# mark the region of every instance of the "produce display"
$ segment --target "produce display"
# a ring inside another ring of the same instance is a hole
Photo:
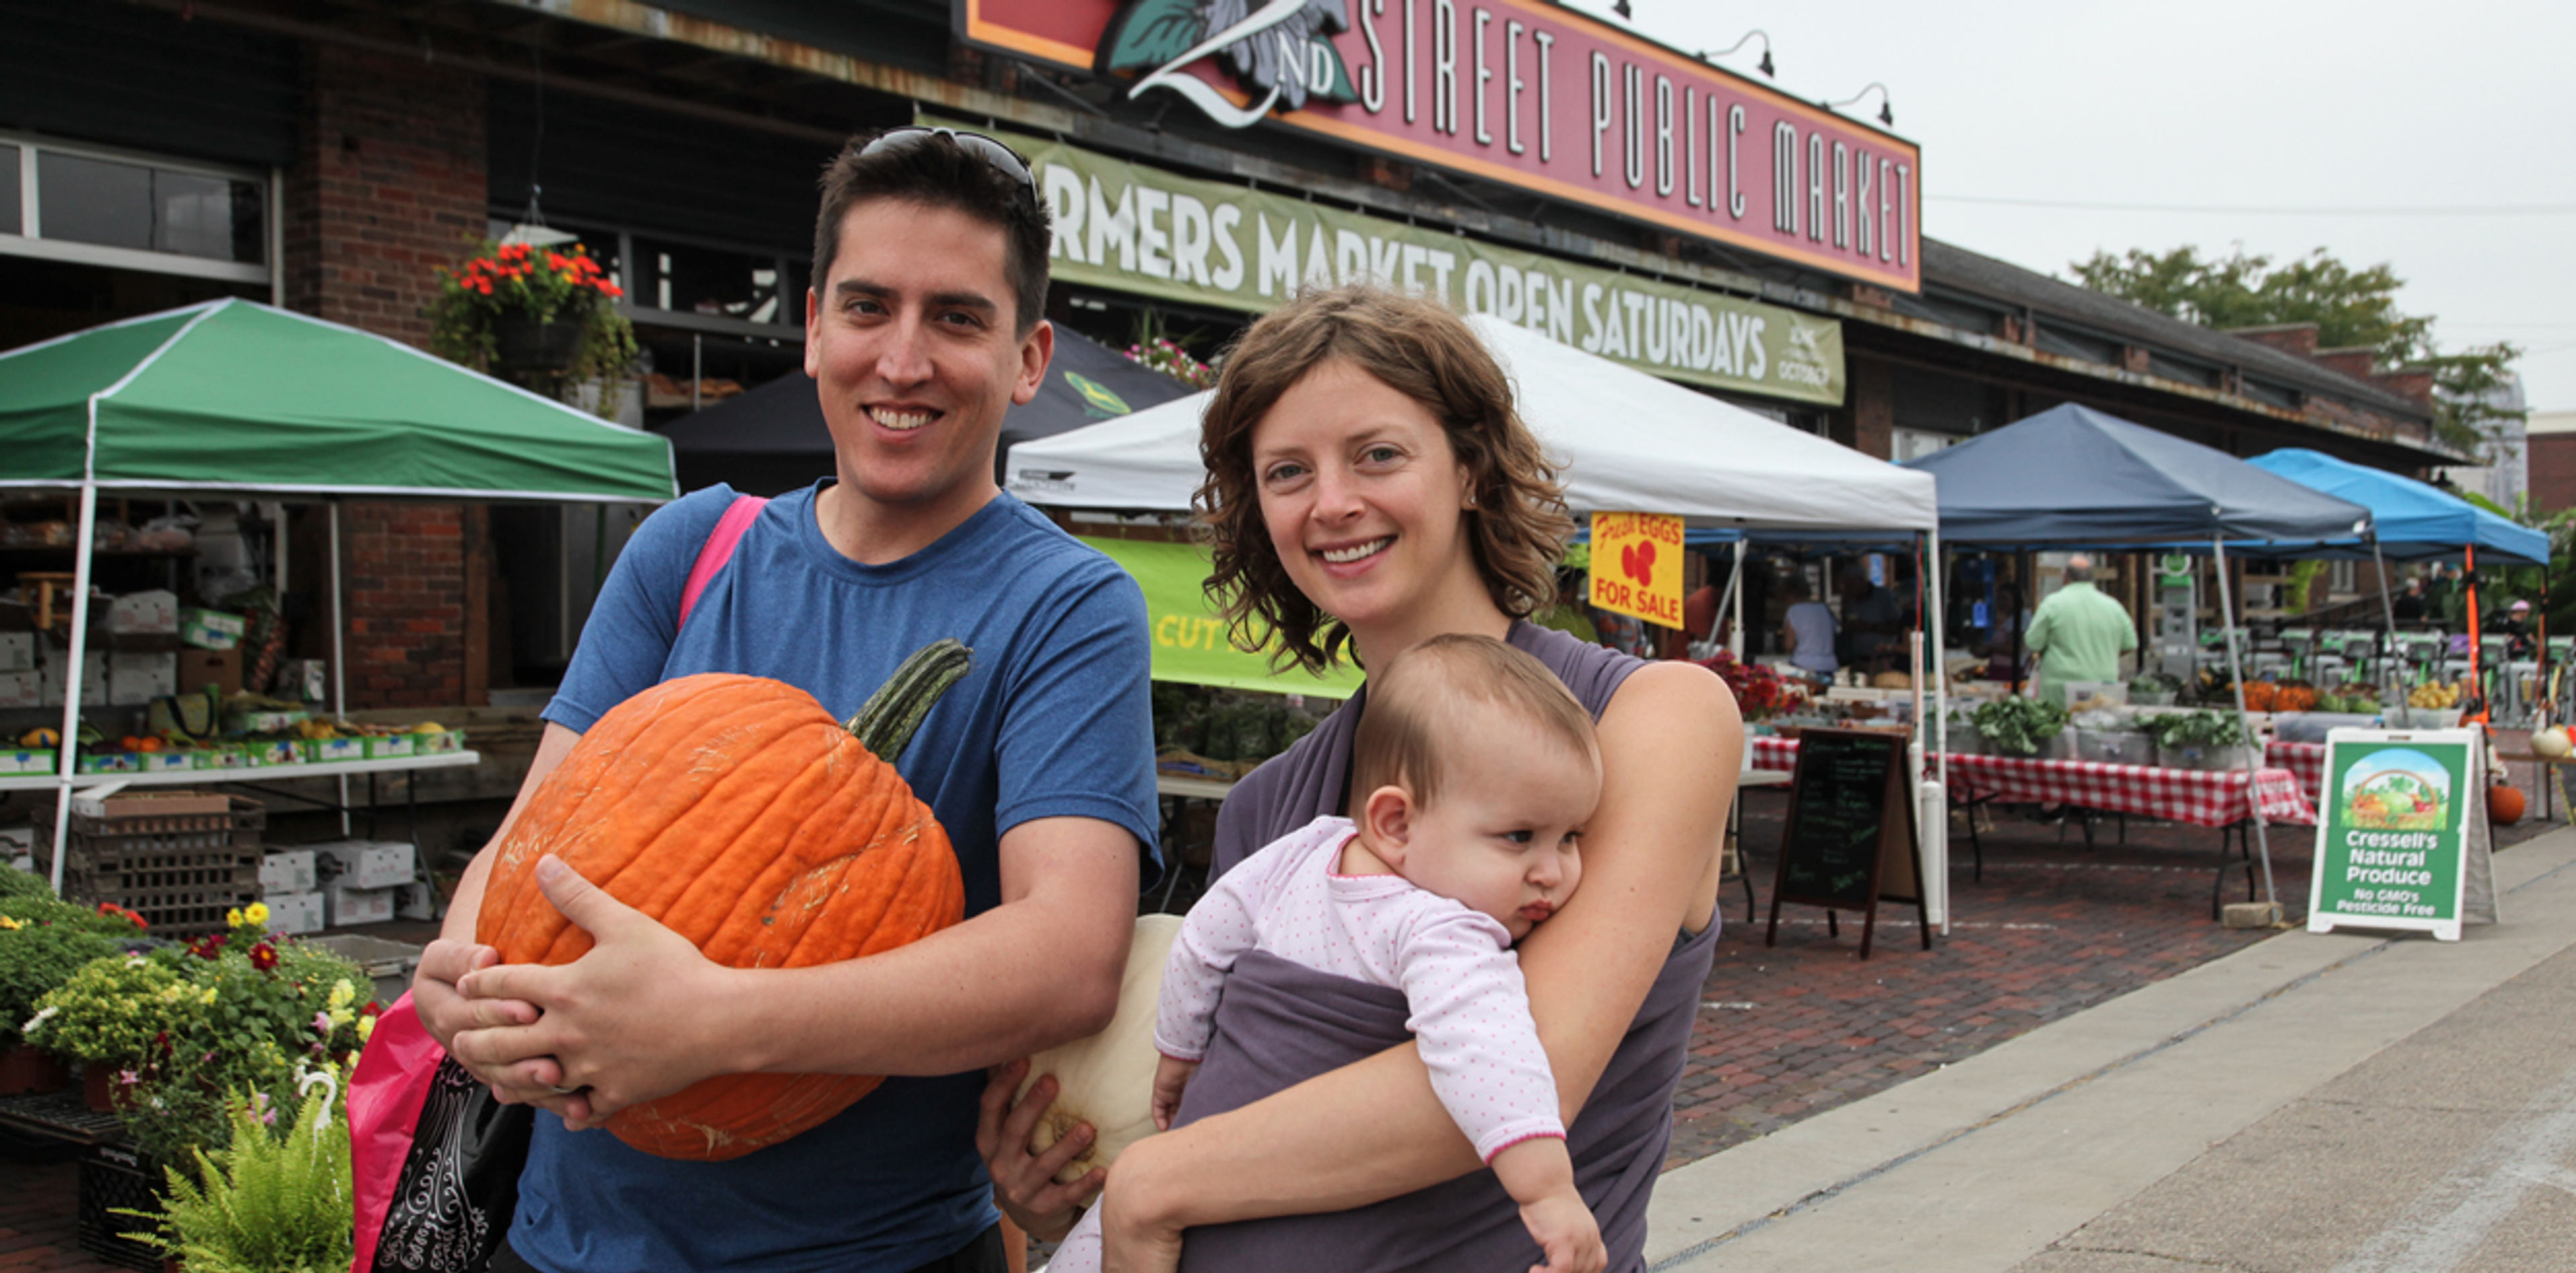
[[[1054,1176],[1058,1183],[1070,1184],[1096,1168],[1107,1167],[1125,1147],[1155,1131],[1151,1110],[1152,1085],[1159,1058],[1153,1039],[1163,972],[1169,951],[1182,926],[1178,915],[1154,914],[1138,918],[1123,978],[1116,1012],[1110,1024],[1095,1035],[1040,1052],[1031,1059],[1020,1089],[1022,1094],[1043,1075],[1054,1075],[1059,1086],[1054,1101],[1031,1134],[1031,1149],[1043,1153],[1080,1123],[1089,1123],[1095,1130],[1094,1142]]]
[[[2237,716],[2231,712],[2201,710],[2160,714],[2142,718],[2141,728],[2152,737],[2160,748],[2175,749],[2194,746],[2223,748],[2247,745],[2249,741]]]
[[[892,765],[939,697],[970,671],[971,651],[947,639],[916,652],[846,725],[835,722],[809,694],[777,681],[732,674],[693,674],[649,688],[602,716],[536,792],[498,848],[477,923],[477,942],[497,948],[506,963],[564,964],[587,952],[594,942],[541,895],[534,870],[551,853],[608,893],[694,942],[711,961],[739,968],[802,967],[866,956],[908,944],[962,919],[963,883],[947,834]],[[717,1077],[612,1116],[608,1129],[629,1146],[663,1157],[720,1162],[783,1141],[836,1115],[883,1082],[877,1076],[754,1074]]]
[[[1977,708],[1970,718],[1993,754],[2025,757],[2036,755],[2043,744],[2057,736],[2071,720],[2067,709],[2041,700],[2013,697],[1988,702]]]
[[[2409,707],[2429,709],[2445,709],[2459,706],[2463,695],[2461,683],[2428,682],[2411,689],[2406,700]]]

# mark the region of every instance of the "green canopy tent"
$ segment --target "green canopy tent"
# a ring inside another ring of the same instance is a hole
[[[353,496],[489,500],[660,502],[677,496],[669,445],[663,438],[618,426],[376,335],[248,301],[227,299],[126,320],[0,354],[0,488],[65,489],[79,492],[74,597],[89,597],[99,492],[304,497],[328,501],[337,556],[337,498]],[[76,601],[71,618],[54,843],[61,843],[70,804],[88,605]],[[341,665],[337,589],[332,598],[335,672]]]

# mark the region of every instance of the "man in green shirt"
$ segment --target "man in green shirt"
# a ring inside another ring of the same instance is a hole
[[[2135,627],[2123,604],[2099,591],[2093,584],[2094,562],[2088,554],[2072,555],[2065,570],[2066,585],[2042,601],[2034,613],[2025,645],[2039,655],[2039,694],[2045,701],[2063,701],[2062,687],[2076,681],[2110,682],[2119,679],[2119,656],[2137,647]]]

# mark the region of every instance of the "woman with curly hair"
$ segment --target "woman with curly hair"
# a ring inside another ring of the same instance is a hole
[[[1510,381],[1466,323],[1439,303],[1363,287],[1310,293],[1252,325],[1226,360],[1202,430],[1207,479],[1196,500],[1216,564],[1210,584],[1237,644],[1311,670],[1350,656],[1365,670],[1436,634],[1497,637],[1537,657],[1595,717],[1605,784],[1581,839],[1586,887],[1519,946],[1527,993],[1558,1093],[1580,1190],[1598,1218],[1612,1271],[1642,1269],[1646,1203],[1670,1138],[1670,1103],[1714,945],[1721,831],[1745,740],[1724,683],[1695,664],[1648,664],[1527,622],[1555,596],[1552,572],[1572,528],[1554,472],[1514,407]],[[1107,1175],[1100,1205],[1110,1269],[1528,1269],[1541,1257],[1510,1200],[1436,1097],[1405,1027],[1403,996],[1253,954],[1240,959],[1217,1012],[1216,1037],[1170,1132],[1130,1145]],[[1238,783],[1219,814],[1216,871],[1320,815],[1349,812],[1351,747],[1366,687],[1313,733]],[[1035,1234],[1063,1233],[1101,1176],[1055,1186],[1051,1176],[1089,1142],[1079,1131],[1042,1155],[1027,1152],[1028,1133],[1054,1090],[1043,1082],[1012,1106],[1019,1067],[1008,1067],[988,1090],[981,1142],[1003,1203]]]

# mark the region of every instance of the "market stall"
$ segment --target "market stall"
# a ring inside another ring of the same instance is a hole
[[[2243,698],[2243,662],[2224,563],[2228,544],[2357,541],[2372,534],[2371,512],[2359,504],[2311,489],[2205,446],[2068,403],[1909,463],[1908,467],[1938,476],[1942,536],[1955,546],[2122,549],[2156,546],[2211,554],[2219,560],[2220,612],[2236,699],[2237,733],[2245,739],[2259,738]],[[2264,902],[2276,902],[2263,809],[2249,798],[2240,811],[2249,820],[2260,855]],[[2261,782],[2260,750],[2239,748],[2249,789]]]
[[[0,491],[61,491],[74,498],[72,568],[64,591],[59,744],[49,772],[18,776],[8,784],[55,789],[53,843],[62,844],[76,786],[166,780],[184,767],[99,773],[82,764],[83,687],[93,630],[91,598],[102,497],[151,497],[205,502],[262,499],[322,502],[330,512],[331,578],[338,580],[338,501],[343,498],[657,502],[676,495],[667,442],[601,420],[366,332],[243,300],[223,300],[126,320],[0,355],[0,445],[12,458]],[[302,771],[328,773],[332,763],[411,760],[413,756],[373,755],[363,741],[354,749],[282,748],[267,758]],[[339,589],[330,589],[329,703],[335,716],[347,705]],[[232,753],[240,765],[194,776],[200,782],[260,771],[252,750]],[[65,855],[56,854],[56,887]]]

